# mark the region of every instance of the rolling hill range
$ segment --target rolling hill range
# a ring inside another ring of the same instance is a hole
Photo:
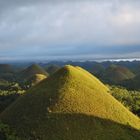
[[[28,90],[26,94],[20,97],[9,107],[0,115],[0,119],[5,123],[11,126],[12,129],[16,131],[19,137],[23,140],[35,139],[44,140],[106,140],[110,139],[115,140],[140,140],[140,119],[126,109],[123,105],[110,95],[108,88],[95,77],[86,71],[79,67],[65,66],[52,75],[35,86]]]
[[[67,62],[59,61],[52,61],[54,62],[50,62],[46,64],[44,65],[46,66],[42,65],[43,67],[47,67],[47,69],[46,69],[49,74],[52,70],[52,69],[53,68],[55,68],[56,69],[57,67],[57,71],[59,67],[60,69],[62,66],[69,65],[82,67],[84,69],[94,74],[104,71],[105,68],[103,64],[101,63],[100,63],[93,61],[86,61],[82,62],[78,61],[65,61]],[[50,66],[54,66],[53,67],[51,68]]]
[[[104,71],[104,73],[99,74],[99,77],[104,81],[111,84],[116,84],[120,83],[125,80],[131,79],[135,77],[135,76],[136,75],[127,68],[122,66],[114,65],[115,64],[111,65]]]

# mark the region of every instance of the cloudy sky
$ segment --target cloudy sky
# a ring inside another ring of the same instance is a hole
[[[0,0],[0,60],[31,60],[60,59],[79,59],[83,58],[85,59],[108,58],[135,58],[140,56],[140,0]]]

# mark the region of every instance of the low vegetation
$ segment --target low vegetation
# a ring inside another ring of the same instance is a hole
[[[110,86],[111,94],[126,107],[132,112],[140,117],[140,92],[138,91],[130,91],[122,87],[112,86]]]

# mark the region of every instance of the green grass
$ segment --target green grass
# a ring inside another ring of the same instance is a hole
[[[128,69],[128,68],[120,66],[115,65],[111,65],[111,66],[107,68],[104,76],[102,77],[106,80],[103,81],[107,81],[107,82],[112,84],[112,83],[116,84],[128,79],[131,79],[135,77],[135,74]]]
[[[42,74],[37,74],[33,75],[32,77],[30,77],[27,79],[25,84],[27,84],[31,86],[33,86],[37,84],[43,80],[47,78],[47,76]]]
[[[131,90],[140,90],[140,74],[136,75],[133,79],[129,79],[122,82],[122,85]]]
[[[113,97],[109,94],[109,89],[96,78],[86,71],[79,67],[66,66],[54,74],[32,88],[23,96],[21,97],[2,113],[0,117],[3,122],[8,124],[15,130],[16,130],[19,136],[27,140],[32,137],[35,139],[46,140],[106,140],[110,139],[119,140],[135,140],[136,138],[140,139],[140,133],[133,130],[134,129],[140,129],[140,119],[133,114],[129,111],[120,103]],[[129,128],[132,127],[133,129]]]
[[[33,76],[37,74],[41,74],[47,76],[48,76],[48,74],[43,68],[36,64],[34,64],[30,66],[24,70],[20,73],[21,78],[25,79],[29,79],[28,78]]]

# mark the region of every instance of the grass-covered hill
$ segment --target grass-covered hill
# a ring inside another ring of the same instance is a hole
[[[46,78],[47,78],[47,76],[42,74],[37,74],[33,75],[32,77],[30,77],[26,80],[25,84],[30,86],[31,87],[37,84]]]
[[[41,67],[37,64],[34,64],[30,66],[22,71],[21,70],[20,77],[23,79],[28,79],[28,78],[33,76],[37,74],[41,74],[47,76],[48,76],[48,73]]]
[[[105,69],[106,68],[102,67],[104,66],[98,63],[96,64],[94,64],[88,71],[93,74],[96,75],[101,74],[99,73],[104,73]]]
[[[105,70],[103,74],[101,74],[101,79],[104,79],[102,80],[110,84],[117,84],[125,80],[131,79],[135,77],[135,76],[136,75],[127,68],[122,66],[114,65],[115,64],[111,65]]]
[[[133,79],[129,79],[122,82],[122,85],[131,90],[140,90],[140,74],[136,75]]]
[[[137,129],[140,129],[140,119],[133,114],[129,111],[120,103],[116,99],[110,95],[108,88],[95,77],[86,71],[81,68],[77,67],[69,66],[65,66],[45,80],[28,90],[26,94],[21,97],[17,100],[0,115],[0,119],[5,123],[9,125],[13,130],[17,132],[18,136],[23,140],[37,139],[40,140],[106,140],[110,139],[117,140],[140,140],[140,131]]]
[[[48,73],[51,74],[55,73],[55,72],[61,68],[60,66],[56,65],[50,65],[45,68]]]

